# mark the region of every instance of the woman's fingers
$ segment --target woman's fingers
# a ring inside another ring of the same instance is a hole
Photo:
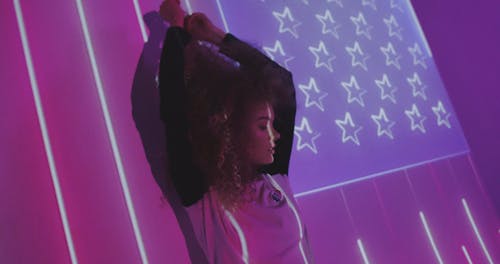
[[[163,19],[170,23],[171,25],[182,26],[183,24],[183,18],[185,13],[180,6],[180,0],[164,0],[160,6],[159,14],[163,17]]]

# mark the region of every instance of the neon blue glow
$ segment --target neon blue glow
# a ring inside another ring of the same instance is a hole
[[[413,7],[410,1],[411,0],[407,0],[407,6],[408,6],[412,17],[416,27],[417,27],[420,37],[420,38],[423,42],[425,44],[425,48],[430,57],[433,57],[431,50],[427,41],[424,33],[421,27]],[[395,4],[392,1],[394,0],[391,0],[391,5]]]
[[[493,264],[493,261],[485,244],[480,233],[473,217],[466,200],[464,199],[466,198],[462,198],[461,201],[468,218],[469,222],[471,225],[478,241],[479,242],[483,252],[485,255],[487,259],[489,264]]]
[[[347,111],[345,114],[344,120],[335,120],[335,122],[342,130],[342,142],[345,143],[350,140],[356,144],[357,145],[361,144],[359,143],[358,134],[363,128],[362,126],[355,125],[352,120],[351,114]]]
[[[22,10],[19,0],[13,0],[18,25],[27,67],[31,86],[35,103],[37,115],[39,122],[47,158],[58,206],[66,241],[71,259],[71,263],[77,264],[78,262],[74,246],[69,223],[66,211],[56,166],[53,155],[50,139],[48,132],[44,113],[35,72],[32,60],[30,47],[26,32]]]
[[[133,0],[134,7],[135,11],[138,21],[143,39],[144,42],[147,42],[148,36],[146,30],[146,29],[142,16],[142,12],[139,5],[138,0]]]
[[[323,41],[319,41],[318,47],[317,48],[313,46],[309,46],[308,49],[313,55],[315,59],[315,68],[325,67],[328,71],[333,72],[332,62],[335,58],[334,54],[330,56],[330,52],[326,49],[325,43]]]
[[[384,134],[391,139],[394,139],[393,134],[391,128],[394,126],[395,122],[389,120],[383,108],[379,108],[379,114],[377,115],[371,115],[372,120],[377,124],[377,136],[382,137]]]
[[[311,128],[307,119],[307,118],[303,117],[300,122],[300,126],[295,126],[295,130],[294,133],[298,140],[297,146],[299,150],[300,150],[306,147],[310,149],[313,153],[317,153],[317,149],[316,147],[315,140],[322,134],[314,132],[313,132],[312,128]]]
[[[323,92],[318,89],[316,82],[314,78],[310,78],[309,82],[307,85],[301,84],[298,85],[298,87],[306,96],[306,104],[305,102],[306,107],[310,107],[314,105],[319,109],[324,112],[323,99],[329,94],[324,92]]]
[[[465,246],[463,245],[462,244],[461,248],[464,255],[467,260],[468,264],[473,264],[473,263],[467,250]]]
[[[111,145],[116,167],[118,172],[122,189],[133,228],[138,248],[140,252],[142,263],[147,264],[148,260],[144,246],[140,230],[138,224],[126,177],[123,167],[120,154],[107,104],[101,79],[96,61],[95,55],[91,40],[83,7],[81,0],[75,0],[77,5],[78,12],[80,19],[87,49],[90,60],[95,81],[103,114],[104,116],[106,126]]]
[[[278,20],[280,24],[279,27],[279,33],[283,33],[287,32],[291,34],[294,38],[298,38],[297,27],[301,25],[301,23],[295,20],[289,8],[285,7],[282,13],[275,11],[273,12],[273,16]],[[286,25],[289,23],[291,25]]]
[[[362,242],[361,239],[357,239],[357,241],[358,249],[359,249],[361,254],[363,258],[364,264],[368,264],[370,263],[369,261],[366,253]]]
[[[293,1],[217,0],[218,11],[214,8],[207,16],[220,16],[225,28],[240,38],[260,46],[271,58],[291,72],[296,89],[297,109],[294,144],[289,168],[292,188],[299,194],[329,186],[367,179],[372,175],[388,172],[457,153],[468,153],[468,146],[432,57],[426,50],[426,43],[409,1],[378,1],[374,0],[352,1]],[[365,161],[354,157],[370,157],[370,162],[360,166]]]
[[[371,34],[370,32],[373,28],[374,27],[369,24],[368,24],[362,12],[359,12],[357,17],[351,16],[350,18],[353,24],[354,23],[356,27],[356,35],[359,36],[364,35],[367,39],[371,39]]]
[[[425,216],[422,211],[419,212],[420,218],[425,229],[426,233],[435,255],[439,263],[439,264],[443,264],[442,258],[436,245],[430,229],[427,223]]]
[[[291,56],[287,56],[284,50],[283,49],[281,42],[277,40],[272,48],[270,47],[264,46],[263,49],[270,58],[281,65],[281,66],[286,68],[289,69],[288,63],[295,58]]]

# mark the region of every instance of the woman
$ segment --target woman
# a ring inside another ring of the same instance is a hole
[[[313,263],[306,232],[295,198],[291,190],[287,176],[292,146],[296,103],[291,74],[268,58],[256,49],[214,26],[205,15],[198,13],[186,17],[177,0],[165,0],[160,8],[160,14],[171,25],[165,37],[160,66],[160,78],[161,116],[166,126],[167,148],[171,178],[192,222],[196,236],[210,263]]]

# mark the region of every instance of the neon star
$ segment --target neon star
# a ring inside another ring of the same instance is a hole
[[[336,125],[342,130],[342,142],[345,143],[350,140],[359,146],[360,142],[358,136],[358,134],[363,128],[364,127],[355,125],[349,112],[346,112],[345,115],[344,120],[335,120]]]
[[[328,93],[320,91],[317,86],[315,79],[311,77],[308,84],[307,85],[299,84],[299,89],[305,94],[306,98],[305,106],[308,108],[314,105],[320,109],[322,111],[324,111],[323,103],[322,101],[328,94]]]
[[[411,111],[409,110],[405,110],[405,113],[407,116],[411,121],[411,130],[413,131],[417,129],[419,129],[422,133],[426,133],[426,130],[423,123],[426,119],[426,117],[420,114],[420,113],[415,103],[414,105],[413,103]]]
[[[377,115],[371,115],[372,120],[376,123],[377,127],[377,136],[380,137],[385,134],[387,136],[391,139],[394,139],[391,128],[395,125],[395,122],[388,119],[384,109],[380,107],[379,114]]]
[[[384,23],[387,25],[389,32],[389,37],[395,36],[400,40],[402,40],[402,32],[401,34],[402,29],[399,25],[392,13],[389,19],[383,18]]]
[[[340,39],[339,34],[337,30],[341,26],[333,19],[332,15],[329,10],[326,10],[324,15],[322,16],[318,14],[316,14],[316,18],[319,20],[322,25],[322,34],[332,34],[335,38]]]
[[[289,67],[288,62],[295,58],[291,56],[287,56],[284,50],[280,41],[276,40],[274,47],[270,48],[271,47],[264,46],[263,48],[267,55],[273,60],[282,66],[288,69],[289,69]]]
[[[438,126],[440,126],[445,125],[446,127],[451,128],[451,124],[450,123],[449,118],[451,114],[446,111],[442,102],[439,100],[437,104],[437,106],[433,106],[432,109],[432,110],[435,114],[437,118],[437,122]]]
[[[374,9],[372,10],[377,10],[377,9],[376,5],[375,0],[362,0],[362,6],[370,6],[370,7]]]
[[[296,22],[291,13],[290,9],[287,7],[285,7],[282,13],[281,13],[274,11],[273,12],[274,17],[278,20],[280,24],[279,27],[279,32],[282,33],[288,32],[291,34],[296,38],[298,38],[297,27],[302,24],[300,23],[302,22]]]
[[[366,72],[367,70],[366,60],[370,57],[369,55],[365,55],[357,41],[356,40],[353,47],[346,46],[346,51],[351,55],[352,59],[352,67],[358,66],[362,67]]]
[[[348,103],[351,103],[355,101],[357,102],[363,107],[365,106],[364,103],[362,96],[367,93],[367,91],[363,89],[360,88],[358,83],[355,77],[351,75],[350,80],[347,84],[347,82],[341,82],[341,84],[347,92],[348,94]]]
[[[427,66],[425,61],[426,57],[421,50],[420,46],[416,43],[414,43],[414,46],[408,48],[409,53],[412,55],[413,59],[413,64],[416,65],[420,65],[425,69],[427,69]]]
[[[388,66],[392,65],[398,69],[399,70],[401,69],[400,62],[399,64],[399,59],[401,59],[401,55],[398,55],[393,46],[391,42],[388,42],[388,43],[387,47],[380,47],[380,49],[384,54],[386,57],[386,66]]]
[[[334,55],[330,56],[330,54],[327,50],[325,45],[323,41],[320,41],[318,46],[317,48],[310,46],[308,48],[310,52],[312,52],[315,57],[316,61],[315,62],[315,67],[318,68],[322,66],[326,68],[331,72],[333,72],[333,67],[332,69],[331,61],[336,58],[335,57]],[[323,60],[324,61],[320,61],[320,53],[322,54]]]
[[[365,37],[371,40],[370,30],[374,27],[368,24],[367,24],[366,20],[364,16],[360,11],[357,17],[352,16],[350,17],[351,21],[355,24],[356,28],[356,35],[365,35]]]
[[[403,13],[403,9],[400,2],[402,0],[391,0],[390,3],[390,7],[394,9],[398,9],[401,13]]]
[[[384,73],[382,79],[383,80],[375,80],[376,85],[380,88],[381,92],[381,100],[389,99],[391,101],[395,104],[396,104],[396,99],[394,93],[397,91],[397,87],[393,87],[390,82],[388,78],[387,74]]]
[[[310,149],[313,153],[317,154],[318,153],[317,148],[315,144],[315,140],[322,134],[318,133],[314,133],[310,126],[308,121],[306,117],[302,117],[300,126],[299,127],[295,126],[295,130],[294,133],[297,137],[297,150],[299,151],[306,147]]]
[[[428,87],[424,84],[422,82],[418,74],[415,71],[412,78],[407,78],[408,83],[413,87],[412,93],[414,97],[420,96],[423,100],[427,100],[427,95],[426,97],[425,91],[427,88]]]
[[[341,0],[327,0],[327,3],[334,2],[335,3],[342,8],[343,8],[343,5]]]

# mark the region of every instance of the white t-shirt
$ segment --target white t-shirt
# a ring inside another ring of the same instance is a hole
[[[277,264],[282,263],[286,264],[313,263],[306,231],[299,208],[291,190],[287,176],[279,174],[274,175],[262,174],[262,178],[253,183],[255,192],[251,193],[251,200],[234,212],[226,211],[217,198],[216,192],[211,189],[205,194],[202,199],[187,208],[196,236],[210,263],[234,264],[239,263],[270,263]]]

